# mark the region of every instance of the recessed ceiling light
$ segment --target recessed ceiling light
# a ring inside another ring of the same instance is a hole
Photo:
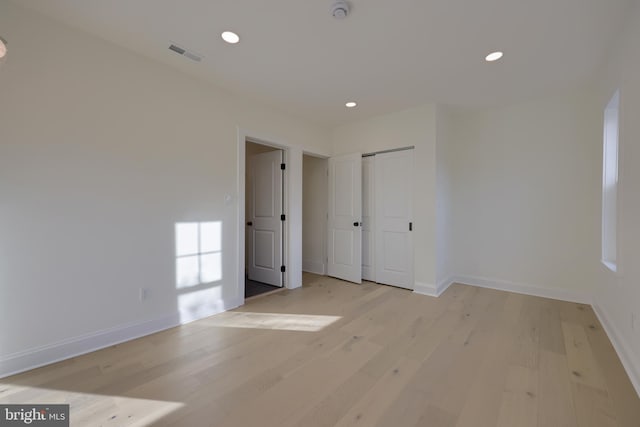
[[[348,108],[352,108],[357,106],[357,103],[353,101],[349,101],[351,102],[348,102],[344,105]]]
[[[499,51],[496,51],[489,54],[485,57],[485,60],[488,62],[492,62],[498,60],[503,57],[503,52]]]
[[[236,33],[229,31],[223,31],[221,35],[222,39],[226,42],[231,44],[235,44],[239,42],[239,37]]]

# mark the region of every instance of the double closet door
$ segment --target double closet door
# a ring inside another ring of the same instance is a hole
[[[331,276],[358,283],[363,279],[413,290],[413,239],[412,235],[413,185],[413,149],[371,155],[364,157],[358,153],[329,159],[328,272]]]

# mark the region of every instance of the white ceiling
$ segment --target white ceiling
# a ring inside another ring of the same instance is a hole
[[[622,21],[628,0],[349,0],[352,12],[345,20],[335,20],[328,11],[333,0],[20,0],[22,4],[174,67],[321,125],[334,126],[350,121],[431,102],[470,107],[500,105],[585,84],[593,79],[606,57],[606,51]],[[202,63],[195,63],[168,50],[170,41],[204,55]],[[238,45],[228,45],[221,40],[220,33],[227,29],[237,32],[242,39]],[[494,50],[504,50],[505,58],[495,63],[486,63],[483,56]],[[348,100],[358,100],[358,108],[348,110],[343,105]]]

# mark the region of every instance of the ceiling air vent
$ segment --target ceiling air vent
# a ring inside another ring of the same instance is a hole
[[[202,56],[194,52],[181,47],[174,44],[169,45],[169,50],[179,54],[197,62],[201,62]]]

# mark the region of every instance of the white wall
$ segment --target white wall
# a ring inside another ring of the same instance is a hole
[[[445,106],[437,105],[436,110],[436,236],[436,283],[437,287],[436,294],[441,293],[450,283],[454,275],[453,264],[453,225],[452,218],[453,214],[452,207],[452,188],[453,172],[452,168],[453,150],[453,141],[451,141],[451,129],[452,125],[451,114]]]
[[[327,172],[328,164],[327,159],[304,155],[303,160],[303,249],[302,253],[303,271],[321,274],[326,274],[326,257],[327,251],[326,247],[327,231],[328,191],[328,183]]]
[[[640,4],[635,2],[627,15],[627,21],[621,36],[611,54],[609,65],[602,77],[598,102],[601,126],[604,108],[616,89],[620,89],[620,132],[618,214],[618,249],[617,254],[619,271],[616,275],[601,265],[598,285],[596,289],[594,305],[608,329],[608,333],[634,382],[637,391],[640,395],[640,264],[637,259],[640,252],[640,120],[640,43]],[[632,314],[637,319],[635,329],[632,328]],[[600,128],[599,140],[602,145],[602,128]]]
[[[603,79],[601,94],[567,94],[484,111],[454,113],[428,105],[338,127],[333,133],[242,99],[101,40],[66,27],[7,2],[0,2],[0,27],[11,49],[0,73],[0,374],[89,349],[84,343],[98,347],[112,338],[124,339],[175,323],[181,316],[198,317],[238,304],[238,229],[242,226],[236,193],[238,128],[297,146],[296,157],[304,151],[338,155],[356,151],[365,152],[415,145],[414,223],[416,284],[431,290],[452,274],[478,284],[517,287],[524,291],[574,299],[589,298],[595,288],[596,304],[630,372],[640,379],[640,333],[631,329],[631,313],[640,319],[640,265],[634,261],[640,251],[640,170],[639,159],[640,118],[640,7],[636,5]],[[602,110],[615,87],[621,89],[621,177],[619,258],[624,274],[612,275],[599,265]],[[222,221],[223,280],[188,293],[175,290],[174,224],[183,221]],[[148,299],[139,302],[139,288],[148,289]],[[301,249],[315,259],[318,247]],[[52,40],[66,48],[52,50]]]
[[[580,94],[560,95],[505,107],[472,112],[456,113],[453,128],[453,179],[452,186],[455,271],[459,281],[521,290],[531,293],[566,299],[588,301],[595,282],[600,234],[599,214],[600,198],[601,118],[594,97],[586,91]]]
[[[364,153],[415,145],[414,160],[414,249],[415,280],[417,288],[435,290],[436,281],[435,262],[435,199],[435,151],[436,139],[435,106],[431,104],[373,118],[341,126],[333,131],[333,155],[337,155],[357,152]]]
[[[112,339],[124,339],[189,318],[204,316],[239,303],[237,255],[238,251],[237,152],[238,127],[321,154],[327,152],[328,132],[260,105],[250,103],[166,67],[7,2],[0,2],[0,29],[10,45],[9,57],[0,70],[0,296],[0,374],[88,349],[86,345],[99,346]],[[182,292],[175,289],[174,223],[186,221],[220,221],[222,225],[222,280]],[[148,289],[148,299],[139,302],[139,288]]]

